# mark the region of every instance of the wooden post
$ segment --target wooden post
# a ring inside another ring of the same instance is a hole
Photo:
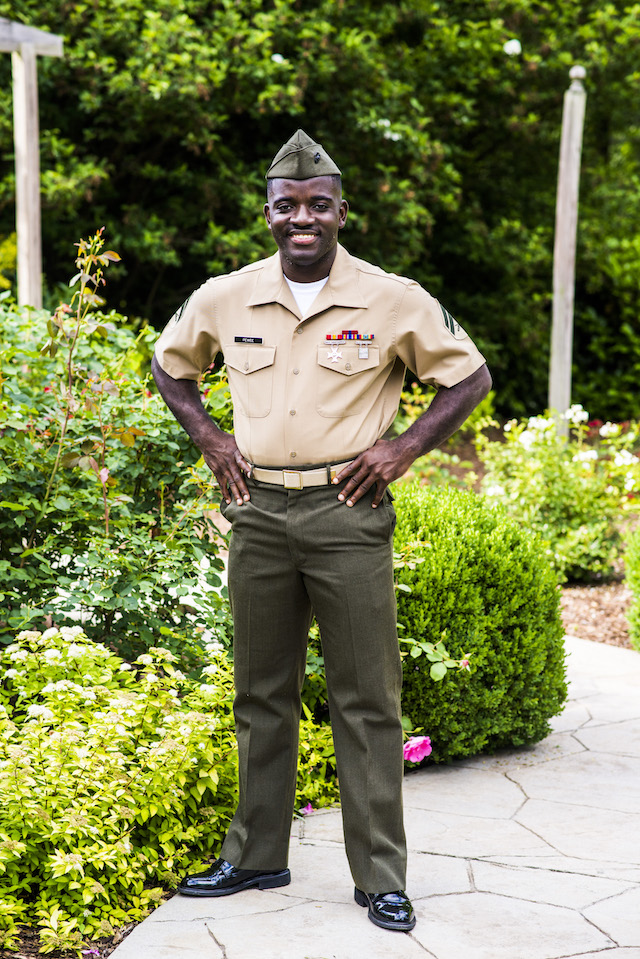
[[[40,197],[39,135],[37,73],[37,55],[63,56],[63,37],[0,17],[0,52],[11,52],[12,58],[16,192],[16,204],[18,301],[20,305],[42,306],[42,265]]]
[[[552,329],[548,405],[557,417],[559,433],[566,437],[568,433],[568,420],[560,418],[571,406],[571,380],[576,247],[580,166],[586,95],[582,82],[587,73],[582,66],[574,66],[570,72],[571,84],[564,97],[557,194],[553,272],[553,294]]]
[[[41,241],[38,98],[36,56],[33,44],[21,44],[19,50],[12,53],[16,194],[17,260],[18,301],[20,305],[30,305],[37,308],[42,308],[42,264]]]

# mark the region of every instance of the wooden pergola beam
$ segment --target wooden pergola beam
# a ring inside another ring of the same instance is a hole
[[[63,37],[0,17],[0,52],[11,52],[12,58],[14,129],[16,184],[16,205],[18,301],[20,305],[42,306],[42,261],[41,238],[40,185],[37,55],[63,56]]]
[[[63,56],[63,40],[62,36],[52,34],[45,31],[0,17],[0,52],[10,52],[19,51],[23,44],[31,44],[34,48],[34,52],[39,55]]]

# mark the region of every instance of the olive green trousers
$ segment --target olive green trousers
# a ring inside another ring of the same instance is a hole
[[[313,613],[319,624],[326,672],[331,723],[336,755],[346,851],[355,884],[369,893],[383,893],[406,888],[406,848],[402,811],[402,733],[400,709],[401,669],[396,628],[396,610],[392,562],[392,539],[395,516],[389,493],[377,509],[371,507],[372,493],[350,508],[337,500],[337,486],[292,491],[249,481],[251,501],[243,506],[222,504],[223,513],[232,524],[228,574],[234,627],[235,713],[239,759],[239,803],[220,854],[238,868],[262,870],[281,869],[286,865],[296,786],[301,693],[305,672],[307,636]]]

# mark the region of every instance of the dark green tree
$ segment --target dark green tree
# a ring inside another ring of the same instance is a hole
[[[46,278],[51,294],[64,274],[73,238],[104,224],[124,260],[111,286],[117,308],[161,325],[185,296],[211,272],[227,271],[274,249],[260,213],[264,192],[263,171],[279,146],[299,125],[324,142],[341,164],[352,212],[343,240],[352,252],[422,281],[468,327],[485,352],[495,377],[499,409],[510,414],[541,409],[546,401],[554,211],[562,98],[573,62],[586,66],[588,98],[583,162],[577,284],[574,395],[594,416],[624,418],[635,414],[635,386],[640,370],[640,340],[636,324],[640,249],[638,206],[640,108],[636,96],[640,5],[614,0],[605,6],[594,0],[486,0],[442,3],[435,0],[155,0],[73,0],[0,0],[0,15],[64,35],[65,58],[42,58],[39,62]],[[0,236],[14,228],[9,56],[0,57]],[[523,52],[508,57],[503,44],[518,38]]]

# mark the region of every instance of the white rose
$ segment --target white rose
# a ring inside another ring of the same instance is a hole
[[[587,422],[589,418],[588,412],[579,404],[574,404],[563,414],[563,418],[574,424],[578,424],[582,422]]]
[[[607,422],[601,426],[599,431],[599,435],[604,438],[613,437],[619,435],[621,431],[620,425],[615,423]]]

